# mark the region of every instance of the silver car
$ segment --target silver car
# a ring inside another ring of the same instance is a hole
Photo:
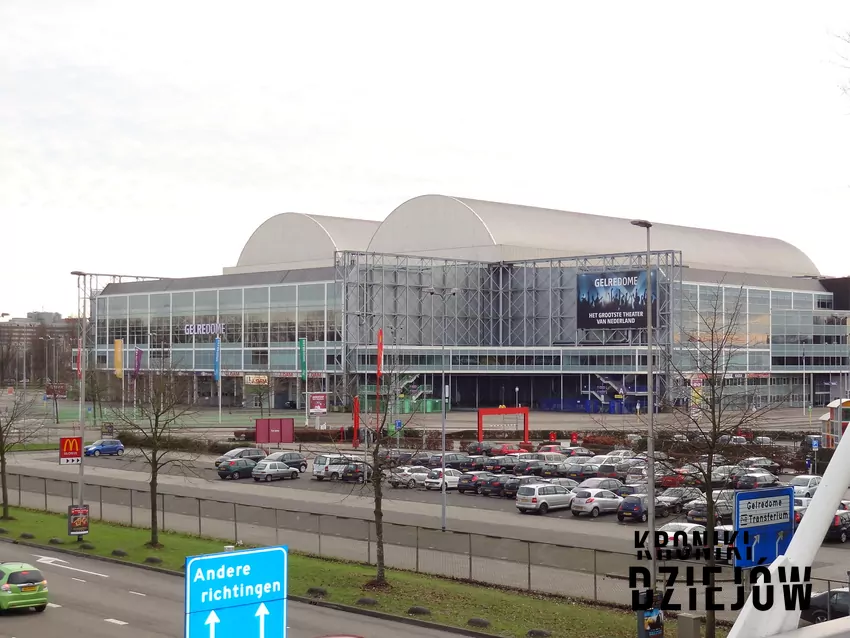
[[[573,492],[564,486],[545,483],[523,485],[519,487],[516,499],[516,507],[522,513],[537,512],[544,516],[550,510],[569,508],[574,496]]]
[[[577,517],[584,513],[588,514],[592,517],[595,518],[604,513],[616,513],[623,499],[609,490],[603,489],[589,489],[577,488],[575,491],[575,496],[571,504],[571,510],[573,515]]]
[[[253,469],[252,476],[256,482],[263,481],[269,482],[273,480],[294,479],[299,478],[300,474],[299,469],[288,466],[287,464],[279,461],[260,461]]]

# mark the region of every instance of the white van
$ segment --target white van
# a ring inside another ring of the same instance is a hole
[[[316,457],[313,462],[313,478],[320,481],[326,478],[330,480],[336,480],[340,479],[346,466],[352,463],[361,462],[364,460],[353,455],[332,454],[323,454]]]

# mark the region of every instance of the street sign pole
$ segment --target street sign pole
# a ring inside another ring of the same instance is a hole
[[[287,612],[288,548],[283,546],[187,557],[185,571],[184,638],[216,638],[216,636],[245,635],[263,638],[286,638]]]

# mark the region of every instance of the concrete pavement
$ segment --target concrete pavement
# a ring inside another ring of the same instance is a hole
[[[84,636],[88,638],[114,638],[119,635],[134,638],[176,638],[183,635],[183,616],[184,582],[182,578],[130,567],[5,543],[0,545],[0,558],[31,563],[40,569],[48,581],[50,592],[50,606],[43,614],[27,613],[7,614],[0,624],[0,638],[42,638],[68,636]],[[410,638],[447,638],[458,635],[344,613],[290,601],[288,605],[288,637],[293,638],[314,638],[331,634],[351,633],[369,638],[395,638],[402,634]]]

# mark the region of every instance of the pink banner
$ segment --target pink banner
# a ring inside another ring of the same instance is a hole
[[[143,351],[139,347],[135,347],[134,358],[134,377],[138,375],[141,367],[142,361]]]

